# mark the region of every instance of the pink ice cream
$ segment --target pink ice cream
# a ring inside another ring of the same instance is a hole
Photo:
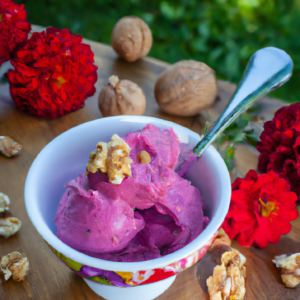
[[[149,124],[142,131],[132,132],[123,138],[131,148],[130,157],[133,161],[132,166],[132,177],[125,178],[121,184],[113,184],[109,182],[107,176],[98,172],[81,175],[67,184],[67,189],[60,202],[56,216],[57,236],[65,243],[77,250],[98,258],[115,261],[142,261],[157,258],[175,251],[185,246],[197,237],[208,223],[208,218],[203,216],[202,202],[199,190],[188,181],[182,177],[196,158],[191,151],[187,151],[187,147],[181,144],[172,129],[162,131],[154,125]],[[135,156],[143,150],[151,155],[151,162],[145,165],[138,162]]]

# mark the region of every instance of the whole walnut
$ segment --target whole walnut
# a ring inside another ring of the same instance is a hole
[[[174,64],[165,70],[158,79],[155,85],[155,97],[158,104],[164,111],[172,115],[183,116],[190,116],[197,115],[201,110],[210,106],[214,103],[218,93],[217,81],[214,70],[213,70],[203,63],[192,60],[188,60],[184,61],[181,61]]]
[[[146,56],[149,52],[151,48],[152,44],[152,35],[151,31],[148,26],[144,21],[137,17],[131,16],[127,16],[129,17],[124,17],[119,20],[114,27],[111,38],[111,42],[112,46],[117,53],[128,62],[132,62],[137,60],[142,57]]]
[[[110,116],[125,115],[141,115],[145,112],[146,106],[146,99],[144,94],[142,90],[138,85],[131,81],[127,80],[119,80],[118,76],[112,75],[114,76],[109,77],[109,84],[103,87],[103,88],[99,95],[98,100],[99,107],[101,112],[104,117]]]

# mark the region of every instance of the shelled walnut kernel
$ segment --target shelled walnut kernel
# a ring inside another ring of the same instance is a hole
[[[0,192],[0,213],[8,210],[9,209],[10,201],[8,196]]]
[[[1,258],[0,259],[0,264],[1,270],[4,274],[5,280],[8,280],[11,276],[14,281],[20,281],[24,280],[27,275],[29,271],[29,262],[27,257],[23,257],[19,252],[13,252]]]
[[[151,158],[150,154],[146,151],[142,150],[144,151],[141,151],[137,156],[137,161],[141,164],[149,164],[151,162]]]
[[[5,214],[5,216],[4,217],[0,217],[0,236],[7,238],[13,235],[19,231],[21,227],[22,223],[18,218],[12,217],[11,218],[9,214]]]
[[[121,138],[116,134],[114,134],[111,139],[109,143],[100,142],[96,145],[98,149],[94,150],[90,154],[90,160],[87,165],[87,170],[93,174],[99,170],[103,173],[107,173],[110,182],[116,184],[120,184],[126,176],[131,176],[131,168],[132,160],[128,157],[130,153],[131,149],[127,143]]]
[[[101,172],[106,173],[107,171],[107,165],[106,163],[108,147],[107,149],[107,143],[103,142],[99,142],[97,145],[97,149],[92,151],[89,156],[90,160],[87,165],[87,170],[92,173],[94,173],[99,169]]]
[[[132,160],[128,157],[130,153],[131,149],[127,143],[121,138],[116,134],[114,134],[111,139],[111,142],[108,143],[107,167],[107,172],[110,182],[116,184],[120,184],[126,176],[131,176],[131,168]]]
[[[246,259],[243,255],[236,250],[231,248],[233,250],[223,253],[221,259],[222,265],[216,266],[213,271],[213,275],[207,279],[207,283],[208,291],[210,296],[210,300],[243,300],[245,295],[245,283],[246,269],[245,265]]]
[[[272,260],[276,265],[276,267],[281,268],[281,274],[282,280],[288,288],[293,288],[300,284],[300,253],[295,253],[297,254],[275,256],[274,260]]]

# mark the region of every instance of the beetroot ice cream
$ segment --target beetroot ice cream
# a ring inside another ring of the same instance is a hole
[[[208,223],[208,218],[203,216],[202,202],[199,190],[183,177],[189,166],[195,158],[191,151],[187,151],[186,145],[179,142],[178,138],[172,129],[162,131],[154,125],[147,125],[142,131],[132,132],[122,138],[114,135],[110,143],[98,143],[97,150],[92,151],[87,168],[88,172],[77,177],[66,185],[67,189],[60,202],[56,216],[57,236],[65,243],[77,250],[92,256],[113,261],[141,261],[157,258],[175,251],[185,246],[197,237]]]

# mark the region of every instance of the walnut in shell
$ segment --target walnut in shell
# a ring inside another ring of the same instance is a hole
[[[207,279],[207,283],[208,291],[210,296],[210,300],[226,300],[230,299],[239,300],[243,300],[246,292],[245,287],[245,283],[246,269],[245,265],[246,259],[241,253],[236,250],[231,248],[231,251],[223,252],[221,259],[222,264],[215,267],[213,271],[213,275]]]
[[[293,288],[300,284],[300,253],[295,253],[297,254],[288,255],[284,255],[276,256],[273,261],[276,265],[276,267],[281,268],[281,274],[282,280],[288,288]]]
[[[214,103],[218,93],[217,81],[214,70],[210,68],[204,63],[191,60],[187,60],[178,62],[166,69],[159,77],[155,85],[155,97],[158,104],[162,110],[172,115],[183,116],[190,116],[197,115],[201,110],[210,106]]]
[[[124,17],[119,20],[114,27],[111,38],[111,42],[112,46],[117,53],[128,62],[132,62],[142,57],[146,56],[149,52],[151,48],[152,44],[152,35],[151,31],[148,26],[144,21],[137,17],[131,16],[127,16],[129,17]]]
[[[22,146],[11,138],[7,136],[0,136],[0,153],[7,157],[11,157],[19,154],[22,148]]]
[[[0,257],[0,262],[1,270],[4,274],[5,280],[8,280],[11,276],[14,281],[20,281],[24,280],[29,271],[29,262],[27,258],[28,257],[24,257],[18,252],[13,252],[1,258]]]
[[[145,112],[146,106],[146,99],[144,94],[142,90],[138,85],[131,81],[127,80],[121,80],[116,76],[114,75],[109,78],[109,84],[105,86],[102,90],[99,95],[98,100],[99,107],[101,112],[104,117],[110,116],[125,115],[141,115]]]

